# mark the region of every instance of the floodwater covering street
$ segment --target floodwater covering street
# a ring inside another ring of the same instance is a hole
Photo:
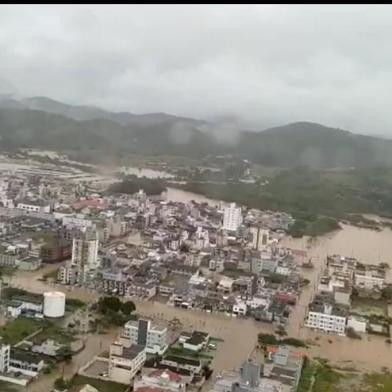
[[[303,326],[306,308],[312,296],[317,279],[327,254],[338,254],[355,257],[364,263],[373,263],[385,262],[391,264],[390,242],[392,233],[388,228],[378,232],[344,225],[342,230],[314,240],[284,238],[281,244],[294,249],[306,250],[315,264],[315,268],[311,270],[303,270],[303,273],[312,283],[304,290],[298,303],[291,314],[288,330],[289,336],[313,342],[306,351],[308,355],[326,358],[342,366],[353,366],[358,369],[375,370],[390,366],[392,354],[392,345],[387,344],[384,337],[364,335],[362,340],[355,340],[345,337],[317,333]],[[274,332],[272,324],[257,322],[251,319],[236,318],[220,314],[209,314],[201,311],[180,309],[156,302],[147,302],[134,299],[139,315],[160,321],[169,321],[176,317],[181,321],[184,329],[198,329],[207,331],[213,336],[225,340],[220,344],[212,365],[217,372],[238,367],[253,349],[259,332]],[[86,301],[96,301],[100,295],[93,291],[79,288],[70,289],[63,286],[38,280],[44,274],[59,267],[55,265],[48,265],[38,271],[32,272],[18,272],[12,277],[11,285],[36,293],[54,289],[62,291],[70,298],[76,298]],[[76,356],[71,363],[64,367],[65,376],[73,374],[83,363],[99,352],[106,349],[118,331],[114,329],[109,335],[87,335],[86,349]],[[32,392],[42,391],[42,383],[49,382],[56,374],[41,377],[41,379],[31,385],[28,390]]]

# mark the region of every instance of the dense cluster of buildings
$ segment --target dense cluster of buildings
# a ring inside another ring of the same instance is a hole
[[[357,332],[365,332],[372,328],[379,329],[370,320],[355,313],[351,308],[353,295],[360,298],[371,298],[380,299],[385,283],[386,274],[385,269],[381,266],[360,264],[356,259],[334,255],[327,258],[326,266],[321,275],[316,292],[313,299],[308,308],[308,312],[306,321],[306,325],[311,328],[329,333],[335,333],[341,335],[345,335],[348,327]]]
[[[263,362],[254,360],[251,358],[245,361],[238,371],[225,371],[218,375],[210,392],[296,392],[301,374],[304,357],[302,353],[293,352],[287,346],[280,346],[278,347],[267,347],[267,356]]]
[[[251,209],[245,210],[233,203],[214,206],[193,202],[186,203],[166,201],[159,197],[148,197],[142,190],[133,195],[113,195],[76,183],[20,174],[6,177],[0,183],[3,221],[0,254],[0,266],[32,270],[39,268],[41,263],[64,261],[58,272],[58,281],[66,285],[86,287],[100,291],[125,296],[136,296],[147,299],[157,298],[175,306],[190,308],[195,307],[209,311],[220,311],[243,316],[254,313],[256,318],[270,321],[284,319],[290,303],[294,303],[299,291],[299,278],[290,254],[279,246],[279,238],[293,221],[288,214]],[[277,275],[280,285],[275,284]]]

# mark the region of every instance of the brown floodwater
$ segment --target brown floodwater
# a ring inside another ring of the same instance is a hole
[[[221,201],[220,200],[212,199],[196,193],[190,192],[175,188],[168,187],[166,192],[164,192],[167,201],[179,202],[186,203],[193,201],[200,203],[206,203],[212,206],[220,205]]]
[[[388,228],[378,231],[360,228],[348,225],[342,225],[342,229],[319,238],[311,240],[307,238],[299,239],[283,238],[282,245],[295,249],[307,251],[306,260],[311,257],[316,268],[310,270],[302,269],[303,273],[312,283],[304,290],[298,303],[290,317],[290,324],[288,330],[289,336],[295,336],[301,339],[314,341],[318,337],[317,346],[313,346],[309,351],[310,355],[323,357],[341,363],[352,361],[354,366],[362,369],[377,370],[384,366],[390,367],[392,354],[392,345],[386,343],[386,338],[372,335],[363,335],[361,340],[353,340],[346,337],[342,337],[317,333],[303,326],[307,306],[315,290],[320,272],[326,260],[327,255],[338,254],[345,256],[357,258],[360,262],[367,264],[377,264],[381,262],[388,263],[392,268],[392,231]],[[392,314],[391,306],[389,306],[389,315]]]
[[[282,245],[296,249],[306,250],[315,263],[315,269],[302,271],[313,282],[305,289],[291,315],[288,330],[290,336],[314,342],[306,351],[308,355],[323,357],[342,366],[353,366],[363,370],[379,370],[383,367],[389,367],[392,362],[392,345],[387,344],[384,337],[363,335],[362,340],[352,340],[348,338],[314,332],[303,326],[306,309],[315,287],[315,284],[327,254],[338,254],[358,258],[361,262],[368,263],[386,262],[391,264],[392,232],[389,228],[379,232],[345,225],[341,230],[310,242],[306,239],[298,239],[284,238]],[[250,319],[233,318],[222,314],[208,314],[204,312],[179,309],[156,302],[135,301],[138,311],[142,315],[160,321],[169,321],[175,317],[181,320],[184,329],[198,329],[207,331],[213,336],[221,338],[225,341],[220,343],[212,364],[216,371],[237,368],[253,349],[259,332],[271,332],[275,329],[271,324],[257,322]],[[70,290],[60,285],[54,285],[37,280],[41,275],[57,267],[52,265],[35,272],[18,272],[12,279],[11,284],[39,294],[52,289],[63,291],[68,297],[91,301],[97,300],[98,294],[94,292],[77,288]],[[99,352],[99,346],[106,347],[115,334],[115,330],[112,336],[89,336],[86,349],[76,357],[72,363],[66,366],[66,373],[71,374],[90,358]],[[29,391],[33,392],[43,390],[35,386],[45,382],[47,377],[29,387]]]

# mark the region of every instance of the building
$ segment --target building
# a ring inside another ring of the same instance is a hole
[[[75,227],[80,229],[90,227],[92,226],[92,221],[87,219],[85,219],[83,214],[78,214],[74,215],[70,215],[64,216],[62,218],[62,222],[63,226],[68,227],[68,228]]]
[[[77,237],[73,238],[72,251],[72,265],[87,269],[87,270],[99,268],[98,251],[99,243],[97,233],[95,229],[88,228],[84,231],[81,231]]]
[[[265,248],[268,244],[270,240],[269,234],[269,230],[267,229],[263,229],[259,227],[250,227],[250,232],[252,236],[252,248],[256,250],[261,250]]]
[[[124,347],[120,342],[115,342],[110,346],[109,363],[108,370],[109,378],[113,381],[124,384],[129,385],[133,380],[138,371],[141,370],[146,359],[146,354],[145,347],[133,344],[129,347]]]
[[[39,257],[28,256],[23,258],[19,259],[18,267],[20,270],[27,271],[34,271],[40,268],[40,267],[42,263],[42,259]]]
[[[44,244],[41,248],[40,255],[42,259],[42,262],[47,263],[54,263],[63,261],[71,258],[72,254],[72,242],[64,239],[57,235],[56,237],[49,241]]]
[[[7,314],[12,317],[18,317],[22,314],[25,313],[38,314],[42,314],[43,310],[43,299],[42,295],[38,294],[31,294],[27,295],[14,295],[7,304]]]
[[[125,324],[121,340],[125,346],[138,345],[145,347],[147,354],[157,354],[161,355],[168,349],[167,338],[167,327],[163,327],[156,325],[152,325],[151,321],[139,319],[138,321],[129,321]]]
[[[354,276],[354,282],[356,288],[361,289],[372,290],[377,289],[381,290],[385,284],[385,271],[377,266],[371,266],[361,265],[361,267],[357,266]]]
[[[237,207],[235,203],[231,203],[228,207],[225,207],[224,211],[223,222],[223,226],[222,228],[228,231],[237,231],[240,226],[242,223],[242,212],[241,207]]]
[[[41,354],[32,353],[32,352],[15,348],[14,346],[10,351],[9,370],[14,371],[18,371],[29,376],[34,376],[38,374],[42,369],[44,365],[44,361]]]
[[[175,369],[184,370],[191,372],[193,374],[198,374],[200,373],[202,369],[202,365],[200,361],[196,359],[187,358],[173,355],[170,355],[166,356],[162,359],[161,364]]]
[[[186,382],[185,377],[183,377],[177,373],[167,369],[154,369],[147,374],[142,376],[140,379],[135,379],[133,389],[136,392],[149,392],[153,390],[156,391],[186,392]]]
[[[207,347],[209,340],[210,337],[208,333],[199,331],[193,331],[192,334],[183,333],[180,337],[178,342],[182,344],[184,349],[196,352],[200,351]]]
[[[275,380],[281,382],[285,390],[296,391],[300,380],[304,357],[303,353],[292,351],[286,346],[273,346],[267,348],[268,360],[262,365],[262,377],[268,378],[270,380]]]
[[[284,390],[281,382],[279,381],[266,378],[261,378],[261,374],[262,370],[261,365],[250,360],[247,360],[242,366],[239,372],[237,371],[227,371],[223,372],[216,378],[215,383],[212,388],[212,391],[217,392],[283,392]]]
[[[349,310],[349,306],[341,304],[337,304],[330,293],[320,293],[315,296],[313,302],[309,305],[309,309],[305,325],[310,328],[314,329],[318,329],[328,333],[335,333],[341,335],[345,335],[345,332]]]
[[[30,201],[32,200],[22,200],[17,203],[17,208],[29,212],[39,212],[50,213],[51,210],[49,202],[38,200]]]
[[[0,373],[7,373],[9,369],[10,355],[10,349],[11,351],[10,345],[8,345],[2,344],[0,347]]]
[[[157,292],[157,288],[156,284],[151,283],[147,283],[135,281],[133,281],[128,285],[127,290],[128,297],[129,296],[134,296],[142,298],[148,299],[154,296]]]

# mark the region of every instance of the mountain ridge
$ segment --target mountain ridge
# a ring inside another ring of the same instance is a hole
[[[0,145],[1,149],[24,147],[28,147],[63,150],[92,150],[103,151],[107,150],[148,155],[180,155],[192,157],[201,157],[213,154],[228,154],[268,166],[289,167],[304,165],[319,168],[387,165],[392,167],[392,140],[362,135],[312,122],[300,121],[278,127],[269,128],[258,132],[248,131],[239,131],[232,137],[220,126],[199,120],[159,113],[138,115],[127,112],[112,113],[99,108],[69,105],[43,97],[35,97],[16,100],[8,97],[0,102]]]

